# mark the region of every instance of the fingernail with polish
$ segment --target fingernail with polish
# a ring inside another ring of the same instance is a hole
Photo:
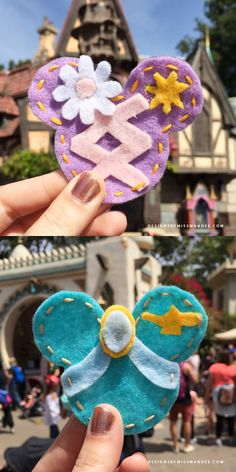
[[[100,186],[98,182],[92,175],[87,172],[82,173],[80,177],[72,191],[73,196],[75,197],[83,203],[85,203],[85,204],[90,202],[99,194],[101,190]]]
[[[99,406],[95,408],[92,419],[91,426],[91,434],[97,435],[101,435],[108,434],[114,422],[115,418],[114,414],[111,411],[104,407],[100,406]]]

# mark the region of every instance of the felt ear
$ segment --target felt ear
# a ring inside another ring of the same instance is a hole
[[[140,93],[148,100],[151,114],[158,117],[158,123],[164,133],[180,131],[190,124],[201,111],[203,104],[203,95],[200,81],[196,74],[190,65],[179,59],[171,57],[151,57],[142,61],[132,72],[127,82],[125,89],[130,95]]]
[[[136,329],[136,335],[146,346],[160,356],[172,361],[180,362],[188,358],[198,347],[205,334],[207,326],[207,316],[203,307],[192,294],[174,286],[161,286],[149,292],[138,302],[134,310],[133,315],[136,320],[139,319]]]
[[[35,314],[33,321],[33,330],[36,344],[44,356],[50,361],[65,368],[84,359],[88,354],[97,344],[100,327],[99,320],[103,313],[102,309],[93,298],[86,294],[81,292],[73,292],[61,291],[52,296],[42,303]]]
[[[74,58],[61,58],[53,60],[38,70],[32,82],[28,93],[29,103],[34,114],[41,120],[54,129],[60,129],[66,120],[62,116],[62,103],[54,99],[52,92],[59,86],[63,85],[64,83],[60,76],[66,79],[68,71],[72,75],[78,72],[78,68],[79,60]],[[64,96],[64,101],[67,99]]]

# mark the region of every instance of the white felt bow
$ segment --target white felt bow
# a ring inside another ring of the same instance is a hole
[[[144,345],[141,341],[136,338],[134,345],[128,355],[135,366],[151,383],[159,387],[172,390],[178,386],[179,382],[179,366],[174,362],[169,361],[159,356]],[[109,366],[112,358],[103,352],[100,342],[82,361],[66,369],[61,378],[62,384],[65,393],[69,398],[87,389],[91,386],[105,373]]]

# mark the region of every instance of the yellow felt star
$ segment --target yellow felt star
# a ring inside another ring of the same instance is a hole
[[[184,106],[180,96],[182,92],[189,88],[189,85],[178,81],[178,76],[176,72],[172,71],[169,76],[165,78],[158,73],[155,73],[153,76],[156,82],[156,86],[146,85],[146,91],[154,95],[154,96],[150,103],[150,108],[153,109],[162,103],[164,113],[168,114],[171,110],[171,106],[174,105],[184,110]]]
[[[155,324],[156,324],[162,328],[160,332],[161,334],[182,335],[181,331],[183,326],[191,326],[200,325],[202,320],[202,315],[199,313],[191,312],[187,312],[181,313],[176,307],[172,305],[167,313],[163,315],[159,315],[146,312],[142,314],[142,318]]]

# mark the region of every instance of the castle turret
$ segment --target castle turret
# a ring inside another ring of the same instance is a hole
[[[59,39],[56,52],[57,56],[89,54],[97,63],[101,60],[109,60],[113,68],[113,72],[121,71],[127,74],[137,65],[138,57],[124,13],[119,0],[73,0],[70,10]]]
[[[36,65],[43,63],[47,60],[54,57],[55,55],[55,39],[57,32],[57,30],[52,22],[51,23],[47,17],[46,18],[45,16],[43,25],[37,30],[39,34],[39,43],[38,48],[35,55],[33,59],[33,64]]]

